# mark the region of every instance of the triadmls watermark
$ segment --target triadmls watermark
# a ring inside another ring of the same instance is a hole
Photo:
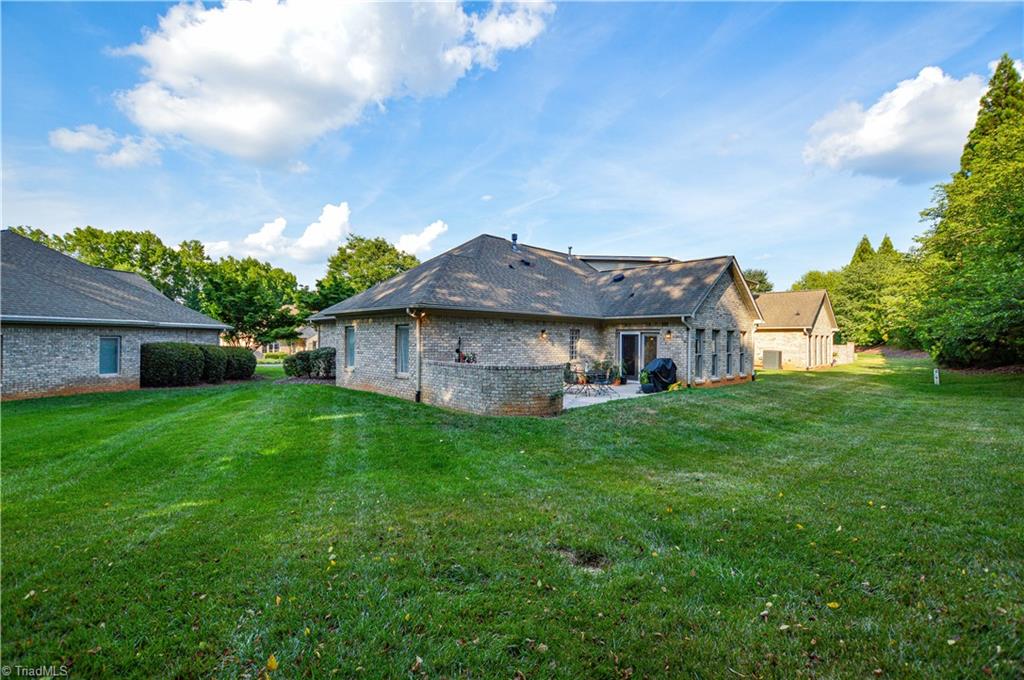
[[[70,667],[66,665],[41,665],[37,666],[7,665],[3,665],[0,669],[0,674],[4,677],[26,677],[43,678],[66,677],[70,676]]]

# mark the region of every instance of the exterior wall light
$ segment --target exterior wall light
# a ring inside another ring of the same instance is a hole
[[[666,330],[665,337],[666,341],[671,341],[672,339],[672,331],[673,330],[670,329]]]
[[[546,329],[542,329],[540,333],[540,338],[546,341],[548,337],[548,333]]]

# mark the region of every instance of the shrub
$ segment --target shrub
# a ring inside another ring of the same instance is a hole
[[[285,352],[264,352],[262,359],[272,359],[281,360],[290,355]]]
[[[311,368],[310,361],[310,352],[306,351],[300,351],[288,356],[284,359],[283,366],[286,375],[294,377],[309,377]]]
[[[310,358],[310,373],[311,377],[324,379],[335,378],[336,354],[336,350],[332,347],[323,347],[309,352]]]
[[[161,387],[194,385],[200,382],[204,368],[204,353],[198,346],[190,343],[160,342],[158,343],[142,343],[140,351],[140,381],[143,386]]]
[[[204,355],[204,363],[202,377],[203,381],[209,383],[219,383],[223,381],[225,376],[227,361],[227,355],[219,345],[197,345]]]
[[[335,370],[336,352],[335,348],[328,347],[309,351],[301,351],[285,357],[283,364],[284,371],[288,376],[297,377],[309,377],[323,379],[335,378]]]
[[[227,360],[225,374],[225,378],[231,380],[249,379],[253,376],[256,366],[256,358],[252,351],[243,347],[223,347]]]

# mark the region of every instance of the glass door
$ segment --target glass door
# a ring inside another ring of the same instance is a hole
[[[640,368],[643,368],[657,357],[658,349],[658,336],[654,333],[645,333],[643,336],[643,363]]]
[[[619,356],[624,378],[638,380],[639,371],[642,366],[638,368],[640,337],[638,333],[622,333],[620,336],[620,349]]]

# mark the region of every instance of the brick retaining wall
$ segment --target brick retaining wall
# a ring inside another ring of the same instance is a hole
[[[487,415],[556,415],[562,411],[563,366],[559,364],[523,366],[507,366],[459,363],[425,359],[423,369],[422,400],[427,403]]]

